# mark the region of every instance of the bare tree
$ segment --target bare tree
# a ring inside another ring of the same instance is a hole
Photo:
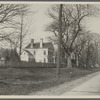
[[[18,16],[21,15],[22,10],[24,12],[26,12],[27,11],[26,6],[28,5],[26,5],[22,7],[21,5],[15,4],[1,4],[0,7],[0,37],[2,41],[5,37],[7,37],[15,32],[15,28],[16,30],[20,27],[18,27],[19,23],[17,20],[18,20]]]
[[[68,61],[67,60],[68,65],[66,66],[71,67],[72,67],[71,60],[71,54],[73,51],[73,46],[77,37],[77,36],[81,34],[83,30],[83,22],[85,18],[95,15],[95,14],[97,11],[97,10],[93,5],[83,4],[84,5],[80,4],[76,4],[72,5],[64,5],[63,7],[62,14],[63,12],[62,17],[62,38],[61,36],[62,40],[62,46],[65,51],[67,55]],[[58,15],[59,7],[58,5],[54,5],[54,7],[53,5],[49,11],[49,15],[53,20],[53,21],[47,28],[47,30],[54,33],[55,37],[59,38],[58,37],[58,31],[59,29],[58,24],[59,26],[58,21]]]
[[[84,33],[81,37],[76,39],[77,41],[77,43],[75,43],[75,47],[74,49],[75,51],[74,52],[76,53],[78,60],[77,58],[78,62],[78,65],[82,68],[90,68],[92,66],[96,66],[94,65],[98,64],[98,54],[100,42],[99,41],[100,38],[99,34],[95,33],[94,33],[87,31],[88,32],[84,32]]]
[[[15,49],[19,48],[19,58],[22,52],[23,41],[28,32],[29,26],[30,25],[25,24],[28,22],[25,22],[25,19],[30,12],[29,9],[29,5],[25,4],[21,4],[17,6],[20,8],[19,11],[16,12],[18,12],[16,17],[14,17],[12,22],[8,23],[7,21],[6,25],[3,25],[2,30],[7,29],[7,30],[11,29],[9,30],[13,32],[10,32],[10,35],[3,35],[6,37],[2,39],[4,40],[5,38],[6,41],[10,43],[11,48],[17,50]],[[2,33],[6,33],[8,32],[4,32]]]
[[[24,41],[22,41],[27,32],[26,33],[25,32],[23,36],[24,24],[24,18],[27,14],[28,13],[28,9],[26,8],[29,8],[25,5],[22,5],[22,7],[20,15],[20,33],[19,38],[20,36],[19,41],[20,41],[19,45],[20,43],[19,48],[19,57],[21,56],[22,50],[22,42]],[[24,11],[23,9],[24,7]],[[22,58],[20,58],[20,59],[21,59]]]

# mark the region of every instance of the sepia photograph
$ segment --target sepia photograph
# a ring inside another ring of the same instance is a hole
[[[41,98],[41,96],[46,97],[65,97],[63,98],[72,97],[70,98],[77,97],[100,97],[100,3],[98,2],[31,2],[27,2],[0,2],[0,96],[24,96],[33,97],[38,96],[37,97]]]

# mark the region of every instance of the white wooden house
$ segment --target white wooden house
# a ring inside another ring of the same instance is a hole
[[[31,43],[27,46],[26,47],[24,51],[21,56],[21,60],[24,61],[31,62],[29,61],[34,62],[49,63],[54,63],[55,61],[54,52],[54,48],[52,42],[43,42],[43,39],[40,39],[40,42],[34,43],[34,39],[31,39]]]

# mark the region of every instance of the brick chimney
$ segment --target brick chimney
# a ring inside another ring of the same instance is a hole
[[[44,47],[43,46],[43,39],[41,37],[40,42],[40,48]]]
[[[33,48],[34,43],[34,39],[31,39],[31,48]]]

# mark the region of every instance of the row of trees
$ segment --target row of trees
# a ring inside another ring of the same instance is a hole
[[[92,65],[96,65],[94,64],[98,63],[98,58],[99,44],[100,46],[99,39],[100,38],[99,34],[93,33],[87,30],[87,29],[84,24],[84,20],[87,18],[97,15],[99,11],[94,5],[84,4],[63,4],[62,10],[61,13],[62,13],[61,20],[61,52],[62,50],[60,59],[63,61],[67,62],[67,66],[70,67],[72,67],[71,58],[72,53],[76,54],[75,55],[75,58],[76,66],[80,66],[78,65],[90,67]],[[25,37],[28,31],[29,25],[28,27],[25,23],[26,19],[25,21],[26,16],[30,13],[29,10],[29,5],[19,4],[21,5],[15,4],[0,4],[0,41],[8,41],[6,42],[10,44],[12,50],[16,51],[17,48],[19,48],[19,59],[22,52],[23,40]],[[59,12],[60,6],[58,5],[53,5],[48,11],[49,16],[53,19],[53,22],[47,27],[47,31],[54,33],[54,35],[51,39],[57,44],[58,42],[59,24]]]
[[[100,36],[99,34],[93,33],[87,30],[87,29],[84,24],[84,20],[87,18],[98,15],[99,10],[94,5],[84,4],[69,4],[65,5],[63,4],[61,20],[62,23],[61,28],[61,52],[62,50],[61,58],[59,58],[64,60],[61,60],[67,62],[67,67],[72,67],[72,54],[74,54],[75,55],[74,62],[77,65],[75,66],[88,67],[95,66],[96,63],[98,63],[98,53],[100,46],[99,47],[100,43],[99,42]],[[49,12],[49,16],[53,19],[53,22],[47,27],[47,31],[54,33],[54,36],[49,39],[52,39],[56,44],[58,43],[59,29],[59,12],[60,6],[58,5],[54,5],[47,11]]]

